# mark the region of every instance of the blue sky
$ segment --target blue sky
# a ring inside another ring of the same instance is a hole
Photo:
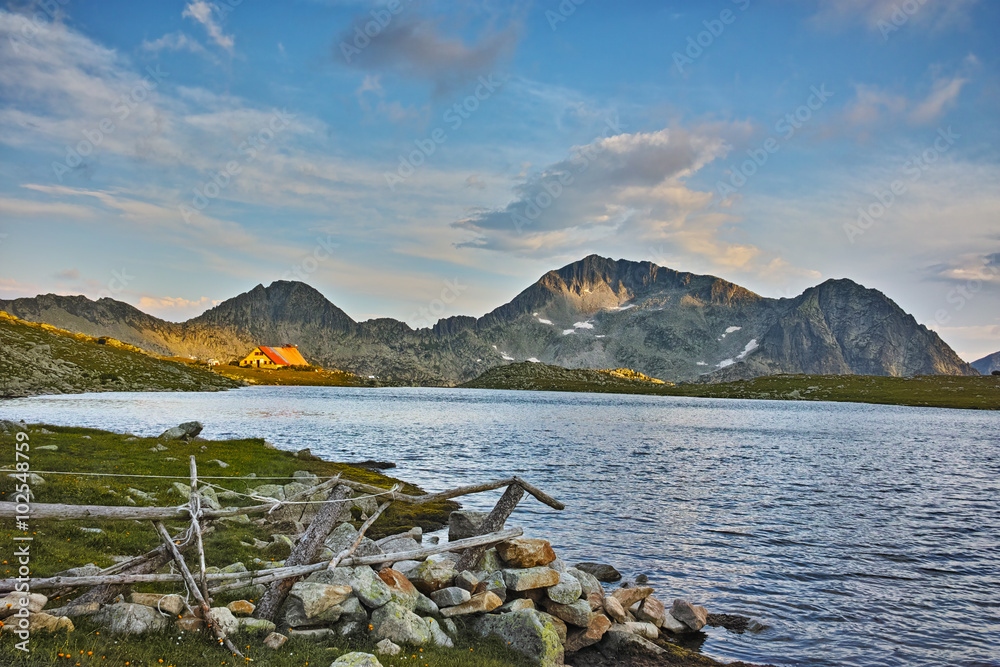
[[[284,278],[308,281],[357,320],[386,315],[427,327],[429,304],[447,304],[434,315],[481,314],[509,300],[546,271],[593,253],[718,275],[767,296],[792,296],[828,278],[848,277],[886,293],[970,360],[1000,349],[1000,76],[1000,4],[978,0],[847,0],[600,3],[596,0],[441,2],[254,2],[190,0],[151,3],[54,0],[8,3],[0,17],[0,299],[54,293],[113,297],[170,320],[183,320],[256,285]]]

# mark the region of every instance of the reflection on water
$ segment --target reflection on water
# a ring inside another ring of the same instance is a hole
[[[458,390],[258,387],[217,394],[104,394],[26,399],[0,403],[0,418],[89,426],[150,435],[194,418],[206,424],[205,437],[263,437],[286,449],[310,448],[324,458],[393,460],[400,466],[394,473],[431,491],[513,474],[521,475],[569,505],[557,513],[529,499],[515,512],[514,521],[551,540],[567,561],[607,560],[631,577],[646,573],[662,598],[685,597],[714,611],[750,615],[770,628],[742,636],[711,628],[701,650],[716,657],[782,664],[875,666],[1000,665],[1000,420],[995,413],[861,405]],[[500,492],[468,498],[467,508],[489,509]]]

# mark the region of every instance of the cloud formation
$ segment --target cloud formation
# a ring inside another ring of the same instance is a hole
[[[194,0],[186,5],[182,13],[182,18],[190,18],[203,26],[212,40],[219,46],[230,53],[234,51],[235,40],[233,36],[225,34],[221,26],[214,16],[220,12],[218,5],[201,0]]]

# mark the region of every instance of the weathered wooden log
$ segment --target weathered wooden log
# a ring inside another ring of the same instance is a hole
[[[523,496],[525,491],[519,482],[514,481],[505,491],[491,512],[484,520],[477,531],[478,534],[492,533],[503,529],[506,521],[510,516]],[[467,549],[462,554],[455,568],[459,571],[474,569],[479,559],[486,550],[486,546],[478,546]]]
[[[199,560],[200,588],[203,597],[210,606],[212,601],[208,591],[208,586],[206,576],[206,561],[204,547],[200,525],[201,513],[201,500],[198,490],[196,457],[191,454],[190,460],[191,488],[189,498],[189,512],[191,516],[191,526]]]
[[[202,595],[194,578],[187,566],[180,551],[161,522],[156,521],[154,525],[178,566],[189,590],[199,604],[207,624],[213,631],[220,643],[224,644],[228,650],[238,657],[246,659],[227,636],[223,628],[217,623],[212,622],[210,615],[211,607],[206,598]]]
[[[350,493],[350,489],[343,484],[335,488],[328,499],[340,502],[329,502],[323,506],[285,562],[287,566],[306,565],[314,562],[327,536],[345,513],[349,513],[350,505],[346,499]],[[256,618],[273,621],[292,586],[295,582],[295,578],[285,578],[271,584],[253,613]]]
[[[472,546],[493,544],[521,536],[524,530],[513,528],[488,535],[479,536],[409,551],[360,557],[349,557],[342,560],[338,566],[376,565],[404,560],[420,560],[434,554],[463,550]],[[118,573],[117,574],[74,577],[63,576],[34,579],[31,583],[32,590],[45,590],[61,587],[79,587],[146,583],[183,582],[183,576],[178,574],[140,574]],[[207,574],[208,582],[240,580],[234,584],[210,588],[213,593],[231,588],[240,588],[251,584],[266,583],[287,576],[302,576],[328,568],[328,562],[323,562],[300,566],[265,570],[258,573],[229,573]],[[1,579],[0,592],[13,591],[18,579]],[[162,546],[150,553],[166,553],[166,546]],[[177,547],[182,551],[190,546],[190,542]]]

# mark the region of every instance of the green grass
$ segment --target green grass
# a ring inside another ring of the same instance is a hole
[[[85,619],[77,619],[75,632],[51,635],[33,634],[30,641],[31,652],[27,654],[14,648],[9,636],[0,643],[0,663],[6,667],[39,667],[80,665],[86,667],[122,666],[137,667],[187,667],[249,664],[229,654],[203,633],[182,633],[176,630],[145,635],[141,638],[117,639],[100,632],[99,628]],[[256,665],[263,667],[296,667],[311,666],[326,667],[343,654],[355,651],[375,653],[375,640],[365,635],[321,641],[302,639],[292,639],[276,652],[262,645],[263,634],[241,633],[233,637],[234,644]],[[409,648],[398,656],[378,656],[383,667],[526,667],[529,663],[494,639],[484,640],[462,635],[453,649],[427,648],[420,650]]]
[[[775,400],[799,400],[853,402],[928,407],[1000,410],[1000,376],[959,376],[937,375],[906,378],[856,375],[783,375],[763,376],[749,380],[709,384],[683,384],[668,386],[610,376],[600,371],[584,369],[571,369],[526,362],[491,369],[478,378],[460,386],[468,388],[643,394],[652,395]]]

